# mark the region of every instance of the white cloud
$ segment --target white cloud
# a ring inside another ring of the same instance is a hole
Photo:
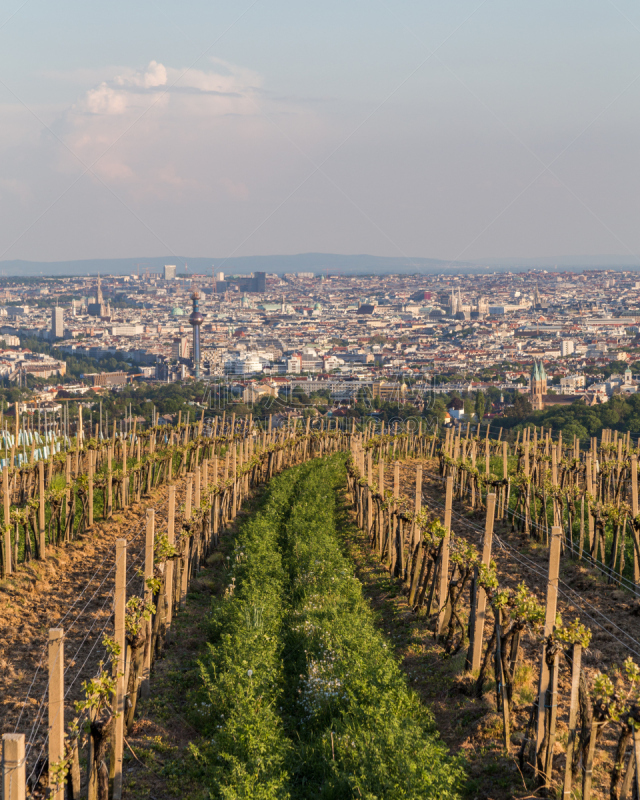
[[[68,171],[77,169],[77,159],[90,166],[100,179],[129,192],[133,198],[182,196],[185,191],[204,197],[220,191],[231,200],[244,201],[252,195],[252,186],[282,167],[282,151],[293,151],[295,160],[299,162],[299,154],[289,141],[291,137],[316,140],[323,126],[309,108],[268,98],[262,90],[263,78],[253,71],[216,59],[211,70],[181,69],[151,61],[146,69],[137,71],[122,70],[112,78],[87,91],[59,120],[58,133],[72,153],[60,153],[56,169]],[[300,148],[308,148],[309,142],[301,141]]]
[[[84,107],[89,113],[102,115],[123,114],[127,109],[127,98],[125,93],[116,91],[104,81],[100,86],[87,92],[84,102]]]
[[[135,86],[145,88],[150,88],[167,85],[167,70],[164,65],[152,60],[149,65],[146,71],[142,73],[138,72],[130,75],[125,74],[115,77],[115,83],[122,86]]]

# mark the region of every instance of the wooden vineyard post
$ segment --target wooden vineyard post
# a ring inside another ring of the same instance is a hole
[[[48,656],[48,672],[49,680],[48,703],[48,780],[50,791],[50,797],[54,800],[65,800],[64,777],[59,785],[55,781],[56,769],[60,767],[65,755],[64,730],[64,648],[63,641],[64,633],[62,628],[49,629]]]
[[[182,556],[181,565],[180,605],[183,605],[186,599],[188,588],[189,555],[191,543],[191,537],[184,537],[184,548]],[[184,517],[185,523],[191,519],[192,504],[193,475],[188,475]]]
[[[199,509],[201,502],[201,470],[200,466],[196,466],[195,470],[194,483],[194,507],[196,510]]]
[[[88,527],[92,529],[94,521],[94,488],[93,484],[94,466],[93,462],[94,452],[90,450],[88,454]]]
[[[471,658],[467,661],[473,673],[480,670],[486,613],[486,593],[484,588],[476,586],[475,603],[475,609],[472,608],[473,624],[472,630],[473,640],[471,644]],[[483,541],[482,564],[488,568],[491,558],[496,499],[495,493],[489,493],[487,497],[487,503],[485,529]]]
[[[448,476],[446,484],[444,524],[445,532],[441,547],[440,567],[438,601],[438,616],[436,624],[436,637],[441,634],[445,624],[445,613],[448,589],[448,580],[450,545],[451,519],[453,495],[453,476]]]
[[[400,483],[400,464],[397,460],[394,464],[394,486],[393,490],[394,502],[393,509],[391,515],[391,523],[389,539],[389,546],[390,554],[392,575],[397,569],[402,581],[404,570],[403,535],[402,522],[399,515]]]
[[[558,459],[555,447],[552,451],[552,484],[555,491],[558,486]],[[560,510],[558,502],[554,493],[552,503],[553,501],[553,525],[556,526],[561,525]]]
[[[42,460],[38,462],[39,500],[39,513],[38,517],[39,523],[39,558],[44,560],[46,548],[45,537],[46,539],[45,510],[44,468],[44,463]]]
[[[113,491],[112,468],[112,457],[113,453],[112,446],[108,444],[107,449],[107,507],[106,512],[107,518],[111,518],[113,511]]]
[[[8,468],[5,466],[2,471],[3,487],[4,515],[3,523],[4,527],[4,533],[3,537],[4,545],[4,563],[5,575],[12,574],[12,567],[11,538],[10,505],[10,498],[8,478]]]
[[[7,733],[2,735],[2,770],[3,800],[26,800],[26,769],[25,746],[25,734]]]
[[[67,452],[65,464],[65,478],[66,482],[65,499],[65,523],[69,519],[71,507],[70,505],[71,501],[71,497],[72,465],[71,456]],[[71,538],[72,532],[69,529],[65,535],[65,540]]]
[[[415,488],[414,519],[412,537],[412,547],[419,542],[420,537],[419,528],[417,521],[417,517],[421,513],[422,505],[422,493],[423,471],[422,464],[418,464],[416,467]]]
[[[117,539],[116,545],[115,615],[115,641],[119,648],[119,653],[116,657],[116,672],[115,721],[113,755],[114,759],[113,774],[113,800],[121,800],[122,794],[122,772],[124,733],[125,699],[125,622],[126,591],[127,549],[127,539]]]
[[[173,611],[173,600],[174,594],[173,590],[174,572],[174,558],[167,559],[165,567],[166,571],[166,588],[165,592],[168,604],[166,610],[166,624],[168,629],[171,623]],[[168,495],[167,539],[170,546],[174,547],[175,541],[175,499],[176,489],[175,485],[170,485]]]
[[[551,678],[550,670],[547,661],[547,640],[554,630],[556,617],[560,555],[562,536],[562,528],[554,525],[550,544],[546,600],[546,608],[543,645],[542,650],[538,697],[535,758],[534,767],[538,773],[538,759],[545,756],[539,751],[545,735],[548,692],[550,688]],[[547,774],[545,769],[545,785],[549,782],[551,775]],[[557,663],[554,671],[557,675]],[[542,761],[543,768],[546,766]]]
[[[122,470],[123,474],[122,485],[122,509],[126,508],[127,504],[127,485],[128,481],[127,474],[127,443],[124,437],[121,442],[122,448]]]
[[[570,704],[568,728],[568,735],[563,792],[563,800],[571,800],[572,796],[572,764],[575,745],[576,741],[577,721],[579,698],[579,682],[581,666],[582,646],[578,643],[572,644],[572,666],[571,685]]]
[[[384,498],[385,492],[385,469],[384,460],[380,457],[378,467],[378,490],[381,496]]]
[[[591,553],[593,549],[594,537],[594,517],[591,508],[592,504],[589,500],[587,504],[588,522],[589,546],[589,552]],[[586,463],[586,489],[588,494],[593,496],[594,492],[593,481],[592,460],[590,456],[587,456]]]
[[[184,519],[188,522],[191,516],[192,507],[193,487],[193,474],[189,473],[187,476],[187,484],[186,491],[185,506]]]
[[[501,507],[500,519],[505,519],[508,514],[508,510],[506,506],[508,472],[508,446],[506,441],[502,441],[502,448],[503,472],[503,482],[501,498]]]
[[[638,538],[638,533],[635,521],[638,514],[638,469],[637,456],[633,455],[631,459],[632,497],[632,515],[633,519],[631,525],[632,535],[634,538],[634,582],[637,587],[640,583],[640,563],[638,557],[638,551],[639,547]]]
[[[151,603],[153,599],[153,591],[148,588],[147,581],[153,577],[154,573],[154,553],[155,531],[155,510],[152,508],[147,509],[146,524],[145,552],[144,575],[145,584],[144,591],[144,597],[145,603]],[[150,619],[146,621],[147,635],[145,646],[143,667],[142,671],[141,696],[148,699],[150,692],[150,684],[152,623]]]
[[[636,795],[640,796],[640,729],[635,728],[633,734],[634,761],[635,767],[635,791]]]

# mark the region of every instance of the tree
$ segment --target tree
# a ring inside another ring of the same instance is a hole
[[[471,419],[473,415],[474,411],[474,404],[471,397],[467,396],[464,400],[464,414],[467,419]]]
[[[475,411],[477,418],[478,422],[481,423],[485,412],[485,398],[484,394],[480,391],[476,392],[475,405]]]
[[[308,395],[299,387],[295,387],[293,391],[293,399],[297,399],[303,405],[310,405],[310,400]]]
[[[423,416],[428,419],[436,419],[438,423],[443,423],[447,412],[446,406],[444,400],[440,397],[436,397],[424,405]]]
[[[522,418],[527,416],[532,413],[532,406],[527,396],[523,394],[517,394],[513,403],[513,416],[521,419]]]
[[[574,421],[562,427],[563,436],[569,441],[575,436],[582,441],[588,440],[589,436],[587,429],[582,425]]]

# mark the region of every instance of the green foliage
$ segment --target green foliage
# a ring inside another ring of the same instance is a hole
[[[435,730],[432,716],[406,686],[405,678],[374,625],[372,614],[338,541],[337,526],[341,510],[336,501],[336,488],[344,482],[343,456],[299,466],[274,479],[262,509],[242,526],[229,567],[229,581],[224,598],[215,599],[211,613],[209,654],[200,663],[200,684],[191,697],[190,718],[207,740],[190,749],[203,786],[216,798],[312,798],[456,798],[462,776],[460,761],[449,757]]]
[[[603,428],[609,428],[624,432],[630,430],[633,436],[640,436],[640,393],[627,396],[615,395],[608,402],[595,406],[587,406],[581,401],[577,401],[568,406],[550,406],[542,411],[533,412],[526,396],[520,394],[521,400],[516,399],[512,408],[508,409],[505,417],[499,419],[499,425],[507,429],[517,429],[532,424],[552,429],[555,433],[562,431],[564,437],[572,441],[574,433],[582,441],[587,441],[592,436],[599,436]]]
[[[275,705],[282,702],[283,677],[282,648],[279,636],[283,621],[285,573],[277,546],[279,530],[286,515],[295,485],[284,477],[274,481],[263,509],[244,525],[237,539],[237,545],[224,598],[214,601],[209,623],[211,641],[207,658],[200,662],[200,687],[194,692],[190,708],[190,716],[194,725],[207,736],[206,744],[192,745],[192,754],[213,797],[246,798],[284,798],[289,796],[286,785],[288,779],[285,763],[290,747]],[[260,608],[260,625],[246,623],[256,619],[255,611]]]
[[[577,617],[570,625],[557,627],[554,632],[554,638],[566,644],[580,644],[584,649],[589,646],[592,636],[592,632],[582,624]]]
[[[128,601],[125,608],[125,629],[128,636],[133,639],[138,635],[144,623],[150,620],[156,609],[152,603],[147,603],[141,598],[137,596],[133,596]]]
[[[80,375],[105,371],[118,371],[133,372],[137,371],[131,363],[107,354],[99,358],[70,354],[57,349],[41,339],[22,337],[21,346],[36,352],[46,353],[66,362],[67,366],[66,377],[63,379],[55,375],[55,383],[79,380]]]
[[[478,422],[482,422],[484,416],[485,410],[485,398],[484,394],[479,390],[476,395],[475,404],[475,411],[477,418]]]

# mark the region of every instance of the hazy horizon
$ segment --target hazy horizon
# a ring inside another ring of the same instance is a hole
[[[441,273],[460,274],[484,274],[492,272],[558,271],[578,272],[582,270],[603,269],[617,271],[640,271],[640,263],[630,257],[618,256],[587,256],[541,257],[537,259],[510,259],[482,260],[467,263],[420,258],[399,258],[358,254],[302,253],[272,255],[238,256],[227,259],[198,257],[162,257],[107,259],[84,259],[72,261],[45,262],[29,261],[0,261],[0,277],[64,277],[88,275],[120,275],[143,274],[147,269],[159,274],[166,263],[175,263],[181,276],[200,275],[210,278],[213,270],[233,274],[245,274],[258,271],[280,274],[299,271],[311,271],[318,275],[329,273],[354,276],[363,275],[423,274],[427,276]]]

